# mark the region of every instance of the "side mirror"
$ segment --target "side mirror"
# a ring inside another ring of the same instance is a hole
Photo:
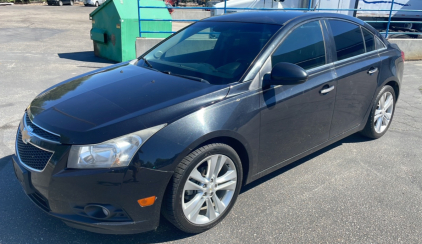
[[[275,65],[272,69],[271,74],[264,75],[263,87],[267,87],[271,85],[291,85],[304,83],[308,79],[308,75],[306,71],[301,67],[295,64],[284,62],[280,62]]]

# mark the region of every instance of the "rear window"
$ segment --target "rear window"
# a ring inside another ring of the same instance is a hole
[[[366,52],[369,52],[375,50],[375,47],[374,34],[363,28],[362,27],[362,32],[364,37],[366,49]]]
[[[345,59],[361,54],[365,53],[365,48],[360,27],[357,25],[348,22],[336,20],[329,20],[330,25],[332,30],[335,42],[337,56],[337,60],[341,60]]]

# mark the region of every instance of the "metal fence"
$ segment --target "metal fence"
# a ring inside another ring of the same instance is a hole
[[[393,11],[402,12],[422,12],[422,10],[395,9],[394,8],[394,0],[391,0],[391,5],[390,9],[382,9],[378,10],[370,9],[340,9],[318,8],[311,8],[312,0],[309,0],[309,4],[308,8],[285,8],[281,9],[273,8],[237,8],[227,7],[227,0],[224,0],[224,7],[170,7],[144,6],[140,5],[140,0],[138,0],[138,8],[139,21],[159,21],[186,22],[195,22],[200,20],[198,19],[146,19],[142,18],[140,9],[163,9],[186,10],[192,9],[195,10],[218,9],[223,9],[225,14],[229,10],[247,10],[284,11],[310,11],[308,12],[317,11],[357,11],[355,12],[364,11],[376,11],[389,12],[388,21],[381,21],[376,20],[370,21],[364,21],[370,24],[373,23],[387,23],[387,28],[379,33],[384,34],[387,39],[391,35],[397,34],[400,35],[404,35],[408,34],[413,35],[422,35],[422,32],[393,32],[389,31],[391,23],[403,23],[422,24],[422,21],[391,21]],[[141,24],[139,24],[140,28],[140,37],[142,33],[166,33],[171,34],[176,32],[173,31],[143,31],[141,28]]]

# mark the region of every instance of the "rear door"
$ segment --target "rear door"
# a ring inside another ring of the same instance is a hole
[[[337,77],[337,89],[336,100],[330,132],[330,138],[334,137],[345,132],[353,129],[364,123],[363,119],[371,104],[377,85],[380,66],[380,59],[375,46],[374,36],[371,32],[357,24],[337,19],[327,19],[328,30],[331,30],[335,45],[332,47],[336,49],[334,55],[337,61],[334,62],[334,66]]]

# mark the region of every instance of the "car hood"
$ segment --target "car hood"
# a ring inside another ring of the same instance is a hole
[[[55,86],[39,95],[32,101],[27,110],[32,122],[47,130],[59,134],[63,144],[84,144],[97,143],[157,125],[172,122],[202,107],[206,106],[224,98],[227,94],[229,89],[228,85],[212,85],[166,74],[126,63],[127,64],[115,65],[105,69],[79,76]]]

